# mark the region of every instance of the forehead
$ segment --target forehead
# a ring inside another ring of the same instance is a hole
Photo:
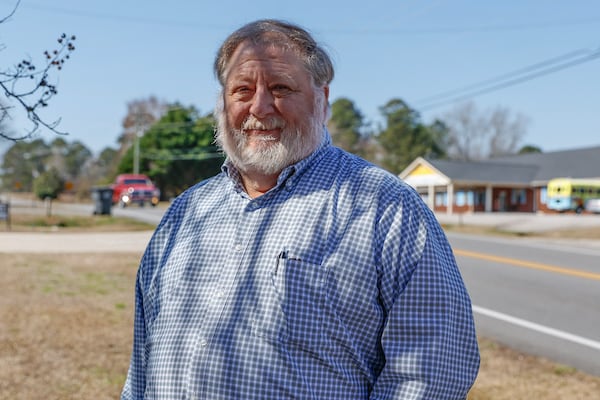
[[[294,76],[299,78],[305,76],[309,79],[309,75],[304,66],[301,60],[295,52],[282,46],[270,44],[257,44],[246,41],[241,43],[233,53],[226,71],[227,80],[234,79],[237,77],[267,73],[278,75],[285,75]]]

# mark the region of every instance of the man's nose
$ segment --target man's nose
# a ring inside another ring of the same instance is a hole
[[[250,113],[259,118],[265,117],[272,113],[274,109],[274,98],[272,93],[266,88],[260,86],[256,91],[252,99],[252,103],[250,107]]]

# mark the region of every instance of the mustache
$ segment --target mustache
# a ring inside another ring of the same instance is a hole
[[[285,126],[285,121],[278,117],[270,117],[260,120],[255,117],[251,115],[245,119],[241,125],[241,131],[250,130],[260,130],[283,129]]]

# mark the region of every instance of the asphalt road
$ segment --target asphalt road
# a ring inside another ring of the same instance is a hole
[[[466,235],[448,234],[472,300],[479,335],[492,338],[528,353],[542,356],[596,375],[600,375],[600,261],[600,246],[581,246],[573,242],[563,243],[517,238],[512,239]]]

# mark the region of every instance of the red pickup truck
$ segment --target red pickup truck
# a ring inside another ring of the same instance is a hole
[[[115,182],[110,186],[113,190],[112,199],[112,203],[124,207],[136,203],[143,207],[147,203],[153,206],[158,204],[160,197],[160,191],[146,175],[140,174],[121,174],[116,177]]]

